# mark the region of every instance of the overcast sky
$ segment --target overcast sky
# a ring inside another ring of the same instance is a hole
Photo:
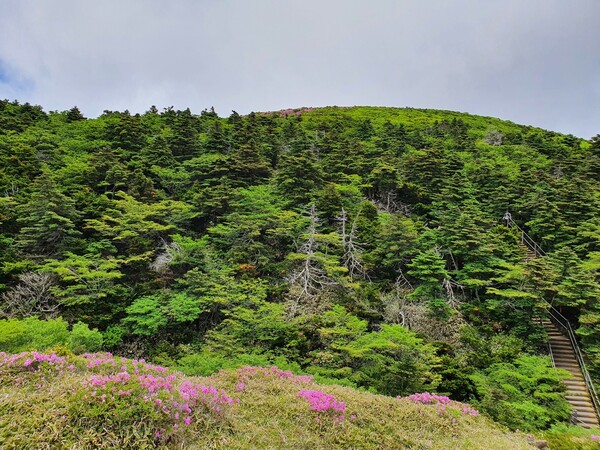
[[[600,132],[600,0],[188,0],[0,0],[0,97],[43,105],[45,110],[64,110],[76,105],[88,116],[98,116],[104,109],[143,112],[151,106],[189,108],[195,113],[212,106],[224,117],[233,110],[244,113],[304,106],[349,105],[405,106],[454,110],[498,117],[589,138]]]

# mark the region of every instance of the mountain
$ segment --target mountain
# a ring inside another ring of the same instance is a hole
[[[45,113],[41,107],[2,100],[0,110],[0,350],[9,353],[65,348],[75,353],[104,350],[169,366],[191,375],[207,376],[223,368],[275,365],[326,382],[394,397],[432,390],[473,406],[511,429],[536,431],[566,422],[571,414],[562,381],[569,373],[555,370],[546,354],[548,337],[542,323],[551,304],[570,320],[581,343],[592,377],[600,377],[600,214],[600,137],[588,140],[497,119],[447,111],[370,107],[303,108],[220,117],[215,112],[149,108],[143,115],[107,110],[98,118],[85,118],[78,109]],[[542,249],[533,258],[521,231]]]

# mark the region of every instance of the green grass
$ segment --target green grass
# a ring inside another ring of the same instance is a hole
[[[219,387],[240,401],[227,406],[217,415],[205,409],[194,412],[191,425],[173,430],[168,440],[154,440],[152,428],[163,418],[150,414],[144,417],[129,417],[128,411],[141,411],[142,399],[132,396],[103,414],[82,405],[81,395],[85,381],[92,375],[118,373],[126,363],[133,374],[131,361],[117,359],[116,366],[103,365],[92,368],[86,368],[87,361],[70,355],[67,362],[74,363],[75,368],[55,367],[40,364],[41,371],[32,372],[19,366],[8,367],[0,361],[0,444],[3,449],[49,448],[128,448],[253,449],[257,448],[330,449],[368,448],[455,449],[529,449],[524,434],[505,431],[486,418],[468,416],[456,411],[440,416],[432,405],[423,405],[334,385],[321,386],[311,381],[297,380],[259,372],[253,375],[246,369],[223,371],[210,377],[187,377],[178,373],[176,384],[186,381]],[[312,411],[305,399],[297,396],[301,389],[321,390],[346,403],[345,420],[337,422],[329,412]]]

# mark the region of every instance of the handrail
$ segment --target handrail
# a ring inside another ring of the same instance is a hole
[[[512,219],[511,213],[507,211],[504,216],[503,219],[509,227],[515,228],[520,232],[521,236],[521,243],[525,245],[533,251],[537,257],[542,257],[546,255],[543,249]]]
[[[577,342],[576,337],[569,320],[565,317],[555,308],[549,302],[545,301],[549,308],[548,310],[551,320],[557,325],[564,330],[568,338],[575,353],[578,364],[583,374],[584,380],[593,404],[597,418],[600,420],[600,401],[590,375],[587,369],[579,346]],[[515,223],[510,212],[507,211],[503,218],[507,226],[516,228],[521,234],[521,243],[525,245],[535,253],[536,257],[543,257],[547,255],[540,246],[520,227]],[[550,343],[548,343],[549,353],[554,367],[556,367],[555,362]],[[581,421],[575,416],[575,420]]]
[[[563,329],[566,333],[571,343],[571,345],[575,352],[576,357],[584,378],[585,383],[587,387],[594,406],[597,417],[600,410],[600,401],[594,386],[590,375],[587,369],[579,346],[576,340],[576,336],[568,319],[567,319],[555,308],[551,304],[548,311],[554,323]]]

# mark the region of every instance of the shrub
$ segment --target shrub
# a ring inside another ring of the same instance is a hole
[[[59,344],[67,344],[69,337],[68,324],[62,318],[46,320],[40,320],[35,317],[31,317],[22,320],[16,319],[0,320],[0,351],[16,353],[28,350],[33,350],[42,351]]]
[[[72,328],[69,338],[69,347],[74,353],[93,352],[101,349],[103,342],[103,335],[96,329],[90,330],[87,324],[78,321]]]
[[[477,405],[495,420],[504,424],[513,429],[519,429],[528,431],[547,428],[556,423],[568,420],[570,413],[570,407],[565,398],[565,388],[560,381],[568,377],[569,373],[563,370],[557,370],[553,368],[548,357],[528,356],[521,356],[515,360],[514,364],[504,363],[493,364],[484,372],[476,373],[471,376],[475,383],[478,397]]]

